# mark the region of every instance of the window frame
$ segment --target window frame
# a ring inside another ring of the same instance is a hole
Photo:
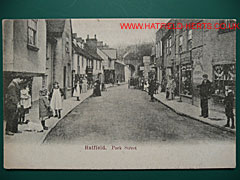
[[[38,33],[38,20],[36,19],[28,19],[27,22],[27,45],[28,49],[36,51],[37,51],[40,49],[36,46],[38,46],[38,37],[37,39]],[[30,36],[30,31],[32,34],[32,36]]]

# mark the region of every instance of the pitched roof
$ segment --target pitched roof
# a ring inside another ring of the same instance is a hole
[[[74,49],[77,53],[82,55],[86,57],[91,59],[92,58],[90,54],[78,46],[76,46],[73,42],[72,45]]]
[[[95,59],[99,60],[103,60],[97,53],[96,51],[95,53],[95,51],[91,49],[87,49],[87,52]]]
[[[48,19],[47,21],[46,19],[47,25],[47,30],[48,32],[57,33],[62,33],[64,30],[65,24],[65,20],[63,19]]]

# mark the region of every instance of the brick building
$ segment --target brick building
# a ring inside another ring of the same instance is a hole
[[[159,30],[156,34],[156,44],[157,48],[156,52],[160,52],[156,59],[160,61],[161,67],[163,73],[162,77],[167,78],[168,75],[173,75],[177,83],[177,94],[180,90],[180,94],[187,102],[191,99],[193,104],[198,104],[199,98],[199,92],[196,86],[201,83],[203,74],[208,74],[210,82],[213,82],[213,90],[214,88],[212,103],[215,105],[221,104],[223,99],[226,85],[235,88],[235,82],[236,46],[236,32],[234,29],[230,30],[226,30],[211,28],[213,29],[196,28],[183,28],[181,29],[173,29],[165,30],[167,29]],[[235,21],[231,20],[215,20],[217,19],[210,20],[206,19],[202,20],[196,19],[193,20],[189,19],[171,19],[169,22],[176,26],[177,23],[181,23],[184,27],[190,23],[211,23],[213,27],[216,22],[220,24],[224,22],[228,24]],[[159,47],[159,41],[161,45]]]

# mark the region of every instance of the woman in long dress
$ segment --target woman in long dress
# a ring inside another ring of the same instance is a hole
[[[82,92],[85,93],[87,92],[87,81],[85,77],[83,79],[82,88]]]
[[[97,79],[94,84],[93,96],[101,96],[100,84],[101,84],[99,80]]]
[[[55,110],[55,116],[53,117],[58,117],[59,119],[61,118],[62,102],[62,98],[64,95],[64,94],[61,89],[60,90],[59,84],[60,83],[56,82],[55,81],[54,86],[51,93],[50,94],[51,99],[50,106],[53,109],[51,110]]]
[[[77,101],[80,101],[80,83],[78,80],[77,83],[76,83],[74,88],[73,97],[77,97]]]

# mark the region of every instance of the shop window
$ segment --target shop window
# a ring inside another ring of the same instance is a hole
[[[182,90],[181,90],[182,92],[181,93],[185,95],[191,96],[192,94],[192,69],[191,64],[185,64],[187,65],[182,65],[181,69],[182,73],[181,82],[182,80],[181,84],[182,82]]]
[[[220,65],[214,65],[213,68],[214,90],[214,94],[220,96],[220,97],[224,97],[225,93],[226,87],[229,86],[235,91],[235,83],[236,77],[235,64],[222,64]]]

